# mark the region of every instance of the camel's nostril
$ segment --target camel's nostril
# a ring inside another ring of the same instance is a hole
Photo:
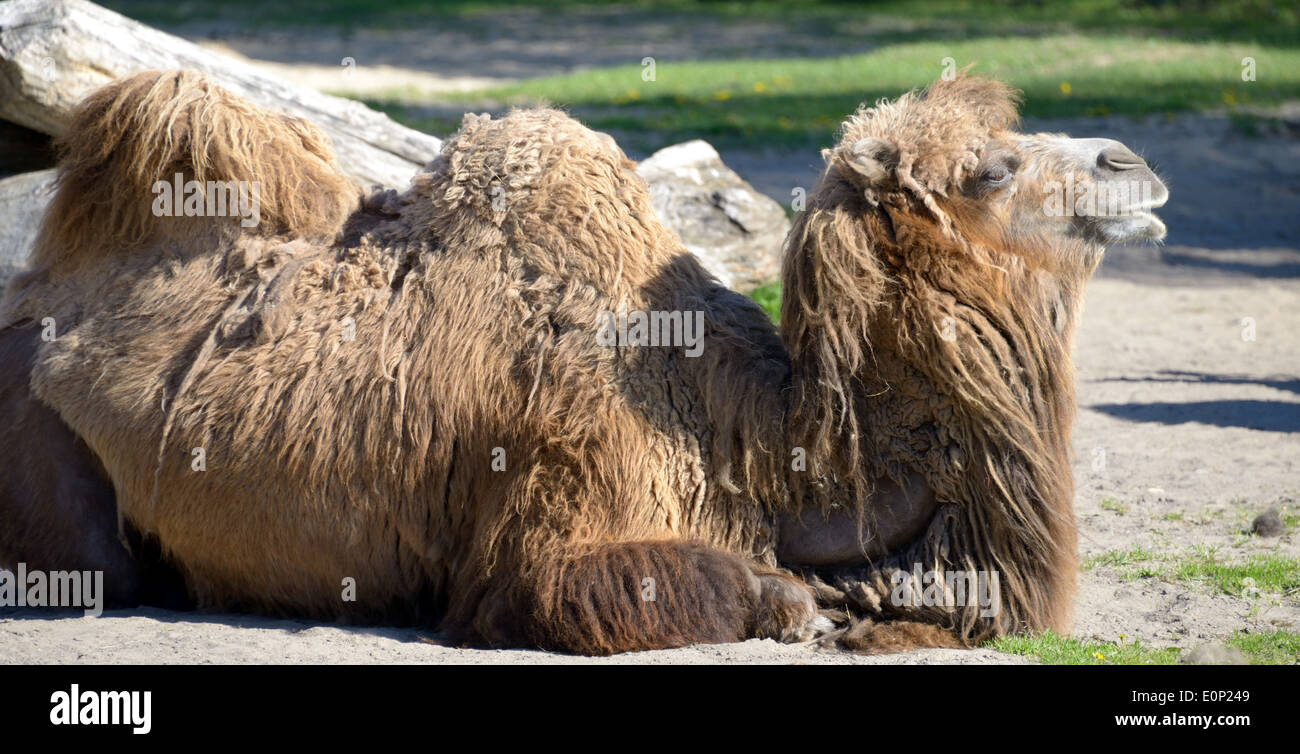
[[[1100,168],[1116,171],[1122,171],[1146,167],[1145,161],[1130,150],[1121,146],[1112,146],[1103,150],[1098,154],[1097,163]]]

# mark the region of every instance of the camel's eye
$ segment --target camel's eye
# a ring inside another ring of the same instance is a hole
[[[1013,155],[1000,155],[985,160],[979,167],[968,175],[963,185],[963,191],[973,197],[982,198],[1004,190],[1010,191],[1015,173],[1021,162]]]
[[[982,176],[983,181],[992,186],[998,186],[1007,183],[1013,175],[1011,170],[1007,167],[1003,165],[996,165],[986,170]]]

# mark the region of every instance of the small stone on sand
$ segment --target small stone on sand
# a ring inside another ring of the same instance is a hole
[[[1262,537],[1274,537],[1279,536],[1284,532],[1285,527],[1276,509],[1271,509],[1255,518],[1251,526],[1251,532]]]
[[[1207,644],[1195,647],[1184,655],[1181,659],[1182,664],[1203,665],[1244,665],[1249,664],[1249,659],[1244,653],[1237,649],[1222,645]]]

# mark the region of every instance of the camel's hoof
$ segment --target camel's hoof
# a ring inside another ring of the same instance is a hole
[[[791,577],[780,574],[762,574],[758,576],[760,584],[756,632],[759,637],[776,639],[788,643],[809,641],[833,628],[833,624],[819,613],[812,593],[805,584]]]

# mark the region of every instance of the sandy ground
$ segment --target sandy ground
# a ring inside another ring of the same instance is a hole
[[[156,610],[143,610],[92,618],[72,616],[64,618],[36,617],[0,620],[0,662],[42,664],[115,663],[138,664],[511,664],[819,664],[953,664],[1024,663],[1028,660],[983,649],[970,651],[934,649],[893,656],[866,656],[802,645],[788,645],[769,640],[632,653],[605,658],[584,657],[531,650],[481,650],[456,648],[433,643],[430,632],[385,628],[343,628],[319,624],[241,616],[188,616]]]
[[[1220,114],[1134,120],[1121,117],[1029,122],[1026,129],[1118,138],[1148,158],[1171,186],[1171,202],[1162,213],[1171,231],[1166,248],[1113,249],[1089,290],[1077,350],[1079,412],[1074,434],[1077,513],[1081,524],[1080,557],[1139,546],[1171,558],[1209,547],[1233,563],[1264,552],[1300,557],[1297,534],[1262,540],[1241,534],[1251,518],[1270,507],[1300,509],[1300,138],[1286,127],[1248,138]],[[524,651],[471,650],[441,645],[432,631],[347,627],[237,615],[184,614],[155,610],[116,611],[94,619],[69,611],[0,610],[0,663],[550,663],[982,664],[1026,661],[988,650],[933,650],[875,657],[764,641],[640,653],[600,659]],[[362,32],[345,37],[230,36],[209,29],[192,35],[218,37],[205,43],[275,62],[274,70],[325,89],[391,87],[396,80],[428,92],[474,87],[487,82],[618,62],[642,54],[647,34],[661,55],[690,47],[722,58],[774,31],[760,24],[698,39],[702,31],[637,26],[638,38],[605,35],[599,45],[579,49],[563,40],[582,36],[522,17],[513,32],[483,38],[471,28],[446,30],[437,37]],[[1239,630],[1300,629],[1300,597],[1271,594],[1240,598],[1216,594],[1204,585],[1131,578],[1111,567],[1081,571],[1074,635],[1112,641],[1122,635],[1155,646],[1191,647],[1217,642]],[[789,202],[792,187],[811,187],[821,161],[814,154],[735,152],[722,154],[728,165],[778,201]],[[784,54],[801,54],[812,37],[794,29],[767,46]],[[356,56],[358,72],[343,85],[330,85],[335,57]],[[412,60],[420,70],[401,73],[393,65]],[[850,33],[837,46],[852,51]],[[1254,340],[1242,335],[1253,322]]]

